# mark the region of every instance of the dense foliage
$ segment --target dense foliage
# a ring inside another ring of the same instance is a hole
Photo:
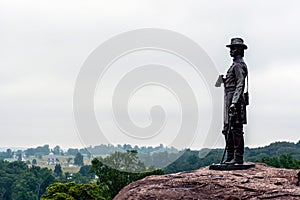
[[[133,151],[128,151],[124,153],[119,152],[115,152],[115,153],[103,159],[98,159],[96,158],[92,160],[92,165],[91,172],[93,172],[97,175],[98,179],[97,184],[102,187],[107,185],[109,193],[112,199],[122,188],[130,183],[143,178],[147,176],[152,175],[164,174],[164,171],[159,169],[146,169],[145,165],[138,160],[136,150],[131,150]],[[104,163],[109,164],[109,166],[104,164]],[[119,171],[123,169],[125,171]]]
[[[6,152],[0,152],[0,160],[3,160],[7,158],[12,158],[13,154],[12,150],[11,149],[7,149]]]
[[[110,197],[104,198],[109,194],[105,191],[107,191],[107,189],[102,187],[102,189],[99,185],[93,184],[86,184],[66,183],[55,183],[47,187],[47,191],[40,200],[60,200],[64,199],[71,200],[103,200],[108,198]]]
[[[89,170],[92,166],[82,166],[78,173],[71,174],[67,172],[63,174],[60,164],[56,164],[54,171],[48,169],[33,165],[29,167],[25,162],[19,161],[10,162],[6,161],[0,160],[0,199],[10,200],[11,199],[16,199],[29,200],[38,199],[46,192],[46,188],[51,184],[55,182],[60,182],[67,187],[71,186],[82,193],[81,189],[86,189],[87,190],[91,189],[95,189],[95,195],[99,193],[100,189],[95,186],[91,186],[83,184],[91,182],[94,178],[93,174],[87,174],[87,170]],[[78,185],[67,185],[71,182]],[[55,191],[53,189],[53,186],[51,191]],[[57,183],[55,183],[57,187]]]
[[[262,162],[274,167],[280,168],[295,169],[300,169],[300,160],[295,159],[295,158],[288,154],[286,156],[285,154],[283,155],[271,157],[265,157],[260,160],[260,162]]]
[[[62,172],[63,174],[61,167],[61,165],[60,164],[56,164],[54,170],[55,177],[56,176],[62,176]]]
[[[42,194],[46,191],[47,186],[55,181],[55,179],[52,175],[52,171],[46,168],[42,168],[35,166],[28,168],[27,164],[23,162],[19,161],[11,162],[4,161],[0,161],[0,198],[9,200],[10,199],[16,199],[29,200],[36,199],[40,198]]]
[[[283,155],[287,155],[288,154],[295,158],[295,159],[300,160],[300,140],[298,143],[286,142],[276,142],[272,143],[269,145],[264,147],[254,148],[245,148],[245,156],[247,160],[252,161],[256,161],[260,160],[265,157],[271,157]]]
[[[48,146],[47,144],[43,146],[39,146],[36,148],[30,148],[26,150],[25,151],[26,156],[35,156],[48,155],[50,152],[49,144]]]
[[[82,154],[78,152],[75,157],[74,160],[74,164],[79,166],[83,166],[84,162],[83,163],[83,158]]]

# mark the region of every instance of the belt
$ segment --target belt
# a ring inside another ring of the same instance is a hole
[[[234,87],[229,87],[225,88],[225,90],[226,94],[228,92],[233,92],[237,89]]]

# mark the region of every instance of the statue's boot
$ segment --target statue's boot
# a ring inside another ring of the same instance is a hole
[[[232,133],[230,133],[227,135],[226,144],[227,150],[226,148],[227,153],[227,157],[224,163],[226,164],[232,160],[234,159],[234,142]]]
[[[233,151],[234,153],[234,158],[233,156],[230,160],[226,160],[225,164],[231,165],[238,164],[243,164],[244,144],[243,131],[239,130],[232,130],[233,136],[233,148],[229,151]],[[230,141],[229,139],[228,141]]]
[[[234,152],[232,152],[232,153],[227,151],[227,157],[225,161],[223,162],[226,164],[232,160],[234,159]]]
[[[243,133],[244,135],[243,131],[236,131],[233,133],[234,137],[234,152],[235,150],[234,156],[234,160],[235,164],[243,164],[244,160],[243,161],[244,149],[244,140]]]
[[[234,159],[234,150],[233,146],[228,146],[227,149],[227,157],[225,161],[224,160],[225,163],[229,162]]]

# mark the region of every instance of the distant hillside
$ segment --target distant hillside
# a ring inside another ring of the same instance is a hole
[[[148,167],[153,166],[157,168],[163,168],[166,173],[173,173],[183,171],[188,171],[192,170],[215,163],[219,163],[222,157],[223,149],[205,149],[201,151],[188,149],[183,151],[180,151],[172,147],[166,147],[161,144],[161,145],[154,147],[149,146],[145,147],[132,146],[128,144],[113,146],[115,145],[108,145],[102,144],[100,145],[83,149],[74,149],[70,148],[66,151],[63,151],[58,145],[52,149],[47,145],[27,149],[23,151],[19,151],[5,150],[0,153],[0,159],[12,158],[26,160],[29,156],[33,156],[37,158],[41,156],[48,155],[51,151],[55,155],[63,156],[67,157],[74,156],[78,153],[80,153],[85,157],[89,159],[92,157],[107,156],[117,151],[121,152],[125,152],[128,150],[137,150],[139,159]],[[256,161],[268,163],[278,163],[272,166],[281,166],[279,157],[283,155],[288,155],[288,157],[281,157],[281,160],[292,161],[294,162],[293,168],[296,168],[298,161],[300,162],[300,140],[298,143],[286,142],[275,142],[265,147],[253,148],[245,147],[245,161]],[[205,155],[204,157],[200,155]]]
[[[288,154],[295,158],[296,159],[300,160],[300,141],[297,142],[299,143],[285,142],[276,142],[272,143],[269,145],[264,147],[254,148],[245,148],[245,158],[250,161],[254,161],[262,159],[264,157],[269,157],[278,156],[286,154]]]
[[[223,149],[207,149],[209,152],[205,157],[201,158],[199,156],[199,151],[193,151],[188,149],[184,153],[180,158],[168,166],[164,169],[166,173],[173,173],[183,171],[188,171],[200,168],[209,165],[213,163],[219,163],[221,159],[223,153]],[[263,158],[278,157],[282,155],[289,155],[296,160],[300,160],[300,140],[298,143],[284,142],[274,142],[269,145],[264,147],[254,148],[245,148],[244,160],[253,162],[257,161],[261,161]]]

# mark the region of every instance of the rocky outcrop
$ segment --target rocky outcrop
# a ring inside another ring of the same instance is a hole
[[[298,171],[294,170],[274,168],[263,164],[256,163],[256,167],[246,170],[224,171],[218,171],[210,170],[206,167],[190,172],[184,172],[173,174],[154,176],[150,176],[130,184],[122,189],[114,199],[115,200],[135,200],[139,199],[146,200],[165,200],[170,199],[174,200],[178,199],[225,199],[229,200],[240,199],[300,199],[300,187],[296,186],[298,179],[297,175]]]

